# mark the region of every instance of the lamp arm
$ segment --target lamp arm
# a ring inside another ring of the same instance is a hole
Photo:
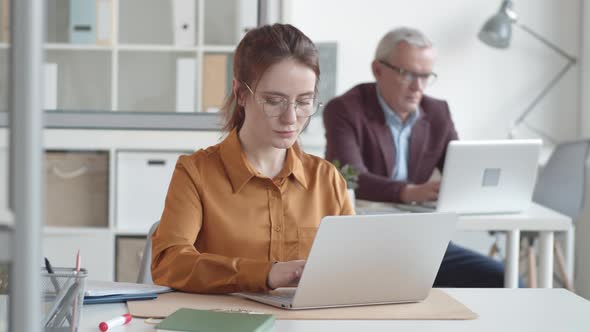
[[[513,128],[523,122],[526,117],[545,96],[559,81],[567,72],[574,64],[573,62],[568,62],[562,69],[545,87],[526,108],[519,116],[515,121],[512,127]]]
[[[573,56],[567,53],[556,45],[551,42],[534,31],[527,26],[518,22],[515,22],[514,24],[541,42],[545,45],[553,50],[565,58],[570,62],[574,64],[576,63],[577,59]]]
[[[543,89],[518,117],[508,131],[510,136],[515,127],[522,123],[528,115],[547,94],[560,80],[577,61],[575,57],[570,55],[537,33],[526,26],[526,25],[517,22],[513,23],[529,34],[560,55],[568,60],[565,66],[556,75]]]

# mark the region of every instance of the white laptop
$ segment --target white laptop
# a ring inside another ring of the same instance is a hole
[[[439,194],[437,202],[428,202],[417,205],[396,204],[400,209],[418,212],[453,212],[461,214],[519,213],[526,210],[530,205],[537,175],[539,157],[543,141],[534,139],[532,140],[491,140],[469,141],[451,141],[448,145]]]
[[[236,295],[267,304],[286,309],[302,309],[411,302],[419,301],[426,298],[433,284],[446,249],[455,229],[457,215],[453,213],[426,213],[422,214],[360,215],[356,216],[333,216],[323,218],[315,238],[301,278],[297,288],[285,288],[269,293],[236,293]]]

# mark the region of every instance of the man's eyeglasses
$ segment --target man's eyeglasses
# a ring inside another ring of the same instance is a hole
[[[379,62],[388,68],[398,73],[403,81],[406,83],[410,83],[417,80],[424,86],[429,86],[435,83],[437,76],[435,73],[416,73],[393,65],[383,60],[379,60]]]
[[[294,105],[296,116],[301,118],[305,117],[309,117],[317,112],[321,108],[323,107],[323,104],[312,97],[306,97],[303,99],[293,102],[289,102],[286,98],[275,96],[271,97],[257,98],[252,90],[247,84],[242,82],[247,88],[253,96],[257,103],[262,105],[263,111],[268,117],[278,117],[288,110],[290,105]]]

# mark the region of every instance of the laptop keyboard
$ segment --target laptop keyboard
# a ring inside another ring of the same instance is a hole
[[[262,296],[279,301],[284,301],[289,302],[293,300],[294,294],[265,294]]]
[[[426,201],[419,204],[422,205],[424,207],[435,209],[436,209],[437,205],[437,201]]]
[[[432,207],[426,206],[424,203],[427,203],[425,202],[423,203],[417,204],[395,204],[395,206],[399,209],[403,211],[412,212],[434,212],[436,209],[436,202],[430,202],[428,203],[435,205]]]
[[[278,294],[258,293],[242,293],[250,296],[254,296],[259,298],[263,298],[278,302],[283,302],[288,303],[292,302],[294,295],[294,293],[286,294]]]

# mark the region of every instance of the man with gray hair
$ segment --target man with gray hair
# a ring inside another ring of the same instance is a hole
[[[447,102],[424,95],[424,89],[436,81],[437,75],[433,72],[435,51],[427,36],[415,29],[403,27],[388,32],[379,43],[371,66],[376,82],[359,84],[327,104],[323,116],[327,139],[326,160],[339,160],[341,164],[348,164],[359,172],[359,183],[355,197],[366,200],[401,203],[412,203],[437,200],[440,181],[429,181],[435,169],[442,171],[447,146],[450,141],[458,139]],[[504,268],[502,264],[484,256],[450,243],[435,282],[435,286],[454,287],[502,287]]]

